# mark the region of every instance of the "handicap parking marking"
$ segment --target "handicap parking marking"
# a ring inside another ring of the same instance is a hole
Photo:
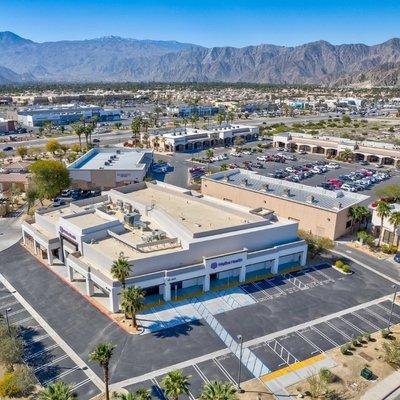
[[[288,282],[289,282],[296,287],[301,290],[305,290],[309,288],[308,284],[304,283],[300,278],[296,276],[291,273],[288,273],[283,275]]]
[[[282,344],[275,339],[271,341],[266,342],[267,346],[273,351],[283,360],[284,364],[285,364],[289,365],[299,361],[296,357],[289,352]],[[276,338],[279,339],[281,338]]]
[[[280,284],[281,283],[285,281],[283,279],[273,278],[274,279],[270,279],[266,280],[266,283],[276,290],[280,295],[284,295],[285,296],[287,295],[286,291],[282,290],[276,283]]]
[[[280,369],[284,365],[288,365],[285,360],[284,360],[275,352],[267,345],[268,344],[264,342],[250,347],[251,351],[266,365],[273,371]]]
[[[273,296],[269,294],[265,288],[263,288],[263,284],[261,283],[267,283],[267,281],[260,281],[256,282],[251,283],[256,287],[258,291],[261,291],[264,295],[263,301],[265,299],[269,300],[273,298]]]

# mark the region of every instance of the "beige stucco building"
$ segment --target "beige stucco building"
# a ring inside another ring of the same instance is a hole
[[[343,191],[331,191],[263,176],[251,171],[237,169],[218,173],[202,178],[201,194],[218,198],[228,202],[237,204],[255,209],[259,207],[269,209],[281,217],[298,222],[300,229],[321,237],[325,237],[334,240],[350,232],[352,223],[349,213],[349,208],[366,200],[369,196]]]

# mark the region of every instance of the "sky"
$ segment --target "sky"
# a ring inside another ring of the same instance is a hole
[[[377,44],[394,37],[400,37],[400,0],[362,0],[296,0],[229,0],[225,1],[213,0],[188,0],[184,1],[172,0],[129,0],[0,0],[0,31],[11,31],[23,37],[40,42],[47,41],[87,39],[112,35],[139,39],[172,40],[197,44],[209,47],[216,46],[232,46],[239,47],[264,43],[291,46],[319,40],[326,40],[334,44],[349,43]]]

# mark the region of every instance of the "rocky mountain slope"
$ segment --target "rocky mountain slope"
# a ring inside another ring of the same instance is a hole
[[[15,79],[23,80],[80,82],[85,81],[135,81],[184,82],[194,81],[203,82],[245,82],[282,84],[287,83],[332,84],[398,85],[400,72],[400,39],[392,39],[379,45],[369,46],[362,44],[333,45],[325,41],[320,41],[293,47],[274,46],[265,44],[240,48],[228,47],[207,48],[191,44],[168,41],[159,41],[126,39],[118,37],[107,37],[89,40],[36,43],[9,32],[0,32],[0,65],[17,75]]]

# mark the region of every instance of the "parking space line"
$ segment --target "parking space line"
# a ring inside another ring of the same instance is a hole
[[[361,334],[365,333],[364,332],[364,331],[359,328],[355,325],[349,321],[348,321],[342,317],[346,317],[344,316],[346,315],[339,317],[339,319],[348,325],[356,330]]]
[[[34,369],[34,372],[37,372],[41,370],[46,368],[46,367],[54,364],[67,358],[68,358],[68,355],[65,354],[49,362],[38,367]]]
[[[4,304],[0,304],[0,309],[5,309],[10,307],[16,304],[19,304],[18,300],[14,300],[16,301],[13,301],[9,303]]]
[[[30,360],[31,359],[41,355],[55,348],[59,347],[56,343],[43,349],[37,352],[32,354],[25,358],[24,359],[25,362]]]
[[[12,325],[21,325],[21,324],[30,320],[34,319],[33,316],[29,316],[25,318],[24,319],[15,321],[10,324]]]
[[[28,345],[36,343],[40,341],[49,337],[49,336],[46,332],[46,334],[41,335],[29,340],[27,340],[25,341],[26,345]]]
[[[309,288],[309,286],[305,284],[299,279],[298,278],[293,276],[292,274],[288,273],[289,274],[284,274],[283,277],[289,282],[296,287],[301,290],[305,290]]]
[[[236,382],[235,380],[223,366],[217,359],[213,359],[213,360],[215,363],[220,369],[227,378],[234,384],[236,384]]]
[[[313,330],[322,337],[326,340],[332,344],[336,347],[340,346],[339,345],[339,344],[319,330],[317,327],[313,326],[310,328]]]
[[[60,379],[63,378],[71,373],[80,369],[79,365],[74,367],[58,375],[57,376],[50,379],[42,383],[43,386],[49,385],[48,384]]]
[[[385,310],[389,315],[390,313],[390,308],[385,307],[382,303],[380,303],[376,305],[383,310]],[[399,318],[400,318],[400,314],[399,314],[394,311],[393,312],[393,316],[395,316]]]
[[[79,388],[85,385],[90,382],[92,381],[88,378],[76,384],[72,387],[72,391],[74,391]]]
[[[334,279],[330,277],[326,274],[314,267],[309,267],[311,268],[315,271],[322,276],[329,282],[334,282]]]
[[[210,382],[206,375],[201,371],[197,364],[194,364],[193,367],[203,380],[204,382],[208,383]]]
[[[280,343],[276,340],[274,339],[273,341],[267,342],[266,343],[268,347],[272,350],[288,365],[292,364],[299,361],[296,357],[292,354]],[[290,363],[292,357],[294,361]],[[273,347],[272,348],[271,343],[273,343]],[[285,354],[286,358],[285,360],[284,356]]]
[[[256,287],[258,291],[261,291],[267,298],[268,299],[272,299],[273,297],[265,291],[265,290],[261,288],[257,282],[252,282],[252,285]]]
[[[287,293],[276,285],[270,280],[266,280],[266,283],[280,292],[281,294],[286,296],[287,294]]]
[[[386,323],[388,323],[388,318],[385,318],[374,312],[368,308],[365,308],[366,312]]]
[[[168,400],[164,394],[163,390],[161,389],[161,385],[160,385],[155,377],[151,379],[151,380],[155,386],[155,389],[158,394],[157,398],[158,397],[159,397],[163,400]]]
[[[344,332],[343,332],[333,324],[332,325],[331,321],[325,321],[326,324],[334,330],[336,331],[349,340],[353,339],[349,336]]]
[[[377,325],[373,324],[373,323],[356,312],[352,312],[354,313],[350,313],[350,315],[353,315],[359,319],[363,321],[372,327],[375,331],[379,331],[380,329]]]
[[[13,295],[14,294],[10,293],[4,296],[0,297],[0,301],[4,300],[4,299],[12,297]]]
[[[321,281],[315,278],[313,275],[309,274],[312,270],[312,269],[313,268],[309,267],[304,270],[303,271],[308,274],[307,276],[314,282],[319,285],[322,285],[324,281]]]
[[[27,311],[22,307],[21,309],[8,313],[8,317],[13,317],[11,316],[17,315],[25,311]]]
[[[244,286],[248,285],[249,284],[245,284],[239,287],[256,302],[258,302],[258,300],[249,292],[248,292]]]
[[[310,340],[303,335],[298,331],[295,333],[302,339],[311,345],[315,350],[310,354],[313,355],[317,353],[323,353],[323,350],[321,349]]]

